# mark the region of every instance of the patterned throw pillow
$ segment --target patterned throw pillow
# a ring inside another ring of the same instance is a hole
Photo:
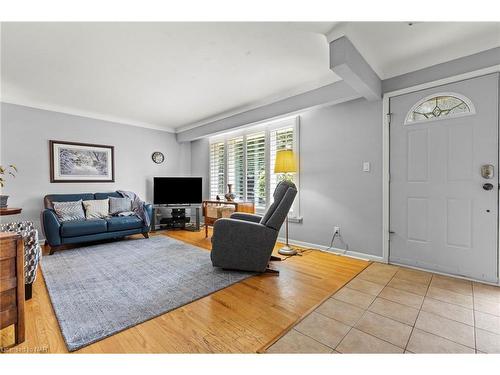
[[[131,211],[132,207],[132,201],[128,198],[119,198],[109,197],[109,214],[114,215],[123,212]]]
[[[78,220],[85,220],[85,216],[82,204],[82,200],[77,201],[57,202],[51,203],[57,216],[61,222],[67,221]]]
[[[85,213],[86,219],[106,218],[109,217],[109,199],[105,199],[101,200],[89,200],[83,201],[83,205],[85,209]]]

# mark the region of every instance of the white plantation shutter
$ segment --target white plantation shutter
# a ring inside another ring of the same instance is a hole
[[[225,173],[225,146],[224,142],[216,142],[210,144],[210,195],[211,199],[215,199],[218,194],[222,199],[225,192],[225,183],[224,179]]]
[[[236,196],[235,200],[243,201],[245,198],[245,178],[244,149],[244,137],[239,137],[233,138],[227,141],[227,174],[228,184],[233,184],[233,192]]]
[[[272,195],[283,174],[274,174],[274,167],[277,151],[283,149],[293,149],[297,159],[299,150],[298,143],[298,116],[270,124],[246,129],[240,132],[223,135],[211,139],[210,150],[210,195],[213,200],[218,194],[222,199],[227,190],[227,184],[232,184],[234,193],[237,201],[253,201],[257,212],[263,213],[272,202]],[[292,216],[299,216],[298,196],[291,210]],[[289,175],[298,187],[299,173]]]
[[[296,154],[295,130],[293,126],[287,126],[287,127],[271,130],[270,135],[270,187],[271,195],[270,199],[272,200],[272,193],[275,189],[278,183],[284,178],[284,174],[274,174],[274,167],[276,158],[276,154],[278,150],[287,149],[292,149]],[[292,179],[295,183],[295,174],[290,174],[288,177]]]
[[[246,191],[247,189],[246,200],[254,202],[256,208],[266,208],[266,163],[265,156],[266,136],[265,132],[260,132],[254,134],[248,135],[246,139]]]

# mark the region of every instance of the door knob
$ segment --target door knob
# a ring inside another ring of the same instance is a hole
[[[493,184],[489,183],[485,183],[484,185],[483,183],[483,189],[488,191],[493,189],[494,185],[493,187]]]
[[[481,166],[481,174],[483,178],[488,179],[492,179],[494,176],[494,166],[491,164],[486,164]]]

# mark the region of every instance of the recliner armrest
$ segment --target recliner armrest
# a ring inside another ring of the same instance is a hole
[[[232,214],[231,214],[230,218],[233,219],[241,220],[246,221],[257,223],[261,222],[262,216],[254,214],[244,213],[240,212],[236,212]]]
[[[42,211],[42,226],[45,237],[48,242],[50,246],[56,246],[61,244],[60,229],[61,225],[53,209],[46,209]]]

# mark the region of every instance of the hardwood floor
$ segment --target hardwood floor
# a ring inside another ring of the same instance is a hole
[[[272,262],[273,267],[280,270],[280,276],[262,275],[252,277],[208,296],[83,348],[75,353],[255,353],[272,343],[323,301],[334,293],[371,263],[361,260],[329,254],[315,250],[305,250],[302,255],[289,258],[281,262]],[[33,298],[26,302],[26,341],[21,345],[11,348],[11,352],[31,353],[35,352],[68,353],[47,292],[41,271],[33,287]],[[166,235],[206,249],[211,249],[210,239],[205,237],[204,231],[197,232],[176,231],[172,232],[161,232],[156,235]],[[8,328],[0,331],[0,347],[10,345],[13,341],[13,330]]]

